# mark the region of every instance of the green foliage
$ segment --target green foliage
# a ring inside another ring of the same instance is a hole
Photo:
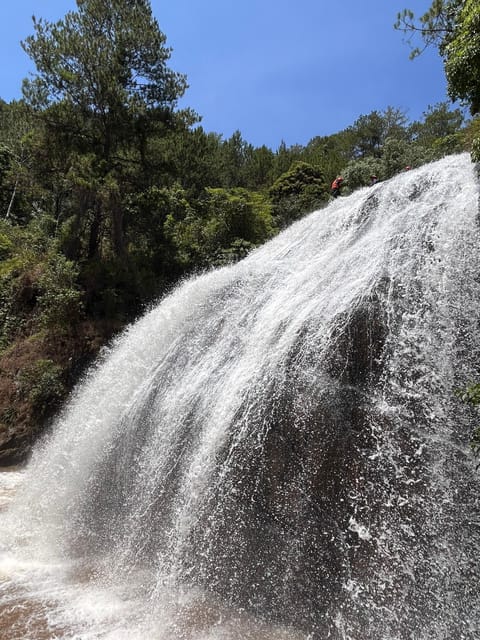
[[[390,178],[403,170],[407,166],[417,166],[421,164],[418,154],[423,150],[421,147],[412,145],[402,140],[397,140],[393,138],[388,138],[385,142],[382,159],[384,167],[384,174],[386,178]]]
[[[13,244],[7,234],[0,232],[0,260],[6,260],[11,254],[13,248]]]
[[[67,330],[78,322],[82,315],[82,294],[77,285],[79,270],[77,266],[60,254],[52,252],[44,265],[44,269],[38,279],[38,295],[37,302],[39,309],[39,325],[44,328],[52,328],[57,332]]]
[[[418,56],[425,47],[432,44],[438,47],[440,54],[443,58],[448,87],[448,94],[452,100],[462,100],[469,105],[472,116],[480,111],[480,13],[478,7],[478,0],[434,0],[425,14],[421,16],[418,24],[412,11],[406,9],[398,15],[395,27],[408,35],[410,44],[416,34],[420,35],[424,43],[424,48],[414,47],[410,57]]]
[[[350,129],[350,141],[352,145],[350,160],[337,173],[342,173],[350,191],[370,183],[370,175],[375,174],[381,180],[391,178],[408,166],[417,166],[442,157],[448,154],[462,151],[465,146],[464,132],[462,128],[464,117],[460,109],[450,110],[446,102],[429,107],[423,115],[423,120],[407,124],[403,112],[390,107],[382,113],[373,112],[358,119]]]
[[[193,238],[187,230],[190,222],[194,220],[195,214],[187,196],[187,192],[179,184],[175,184],[170,187],[161,188],[153,186],[140,194],[132,201],[131,214],[131,236],[133,241],[132,254],[136,263],[143,271],[148,272],[156,279],[160,277],[165,279],[169,270],[172,270],[176,260],[181,266],[177,273],[177,277],[186,266],[190,264],[189,253],[185,246],[189,244],[187,237]],[[154,292],[158,295],[159,291]]]
[[[398,13],[396,22],[393,26],[407,35],[407,41],[410,45],[412,50],[409,57],[414,58],[421,54],[426,47],[432,45],[438,46],[441,53],[453,30],[457,13],[464,0],[433,0],[431,5],[425,13],[417,21],[413,12],[409,9],[405,9]],[[416,36],[420,36],[423,42],[422,48],[413,45]]]
[[[223,142],[219,150],[220,156],[221,178],[221,183],[224,187],[229,188],[240,187],[243,183],[243,174],[250,155],[253,149],[242,137],[240,131],[236,130],[229,139]]]
[[[471,154],[473,162],[479,163],[480,161],[480,137],[478,137],[473,139],[471,150]]]
[[[4,103],[0,105],[0,215],[5,218],[24,223],[30,218],[31,210],[28,210],[27,202],[31,198],[32,186],[29,174],[32,166],[31,147],[31,139],[34,126],[34,116],[32,110],[23,102],[12,101],[9,105]]]
[[[8,172],[11,166],[12,160],[12,153],[8,147],[0,142],[0,183],[3,183]]]
[[[276,224],[281,228],[304,215],[322,206],[328,199],[328,192],[326,182],[322,172],[308,163],[297,161],[291,165],[290,169],[279,177],[270,188],[269,192],[273,205],[273,213]]]
[[[273,234],[273,227],[270,204],[264,195],[238,188],[230,190],[217,188],[206,190],[205,195],[195,208],[185,203],[183,210],[177,209],[168,215],[165,224],[165,233],[176,248],[177,259],[185,268],[204,267],[225,262],[227,255],[232,259],[243,257],[247,249],[262,243]]]
[[[0,225],[0,245],[5,248],[6,254],[0,265],[0,347],[5,346],[18,335],[30,335],[42,329],[58,334],[70,330],[81,319],[82,309],[82,294],[77,284],[78,267],[56,251],[55,245],[48,236],[48,229],[34,219],[26,228],[20,228],[4,222]]]
[[[184,92],[186,85],[184,76],[170,71],[166,65],[171,53],[165,45],[166,39],[153,16],[148,0],[109,0],[83,0],[77,3],[78,11],[67,13],[64,19],[53,24],[41,19],[33,18],[35,35],[27,37],[22,45],[35,64],[37,71],[35,78],[24,82],[24,92],[29,101],[38,106],[45,106],[53,102],[65,102],[77,106],[94,118],[100,131],[113,134],[113,126],[122,123],[124,117],[144,113],[151,107],[168,107]],[[122,130],[116,135],[123,136],[127,133]]]
[[[370,175],[376,175],[379,181],[385,179],[385,171],[383,163],[379,158],[367,157],[358,160],[354,160],[347,164],[342,173],[349,190],[352,191],[361,187],[368,186],[371,182]]]
[[[368,156],[379,157],[382,152],[382,148],[387,138],[405,139],[406,135],[405,127],[407,120],[405,113],[401,110],[388,107],[383,113],[374,111],[367,115],[360,116],[354,123],[350,129],[353,146],[353,153],[354,157],[364,157]]]
[[[143,180],[142,165],[147,162],[150,138],[174,127],[176,122],[172,112],[177,100],[186,88],[185,78],[166,67],[171,52],[165,45],[166,39],[152,15],[148,0],[113,0],[84,0],[78,3],[78,11],[67,13],[64,19],[54,24],[34,18],[35,35],[29,36],[22,45],[37,67],[35,78],[24,82],[24,95],[29,104],[34,105],[44,118],[45,128],[43,134],[50,149],[49,165],[57,159],[56,172],[60,172],[59,179],[68,175],[76,187],[75,218],[72,234],[83,226],[86,233],[87,256],[94,259],[104,246],[121,258],[125,256],[125,201],[134,182]],[[82,224],[79,218],[84,207],[88,213],[87,224]],[[103,242],[104,234],[108,234],[109,243]]]
[[[329,176],[331,179],[343,172],[344,168],[353,157],[354,141],[354,136],[351,126],[347,129],[329,136],[317,136],[312,139],[303,151],[301,155],[302,160],[319,168],[325,176]]]
[[[480,138],[480,116],[477,116],[468,121],[462,132],[462,140],[464,149],[471,151],[472,162],[479,162],[480,158],[480,150],[479,148],[480,144],[478,141]]]
[[[192,197],[199,197],[206,185],[213,186],[222,186],[222,167],[220,155],[221,143],[221,136],[213,133],[206,133],[202,127],[191,128],[183,125],[178,130],[172,131],[163,144],[157,144],[158,151],[163,157],[175,176],[175,181],[179,182],[188,195]]]
[[[414,156],[408,160],[407,164],[417,165],[440,158],[446,155],[463,151],[465,147],[463,127],[464,121],[464,115],[460,109],[451,110],[446,102],[441,102],[433,106],[429,105],[428,109],[423,113],[424,118],[422,122],[413,122],[408,129],[414,143],[412,151]]]
[[[275,154],[264,145],[258,148],[251,148],[248,161],[244,169],[244,174],[245,186],[250,189],[257,190],[271,185],[274,168]]]
[[[468,387],[461,395],[462,399],[466,402],[475,406],[480,406],[480,384],[475,384]]]
[[[415,122],[410,125],[410,133],[415,141],[427,146],[437,140],[447,136],[454,135],[460,131],[464,121],[464,115],[460,109],[451,110],[446,102],[441,102],[434,105],[429,105],[427,109],[423,114],[423,122]]]
[[[109,321],[115,324],[124,324],[132,320],[141,308],[142,303],[146,301],[141,295],[143,283],[138,282],[138,274],[132,266],[130,257],[128,264],[113,256],[108,260],[92,259],[85,264],[79,275],[79,281],[84,292],[85,304],[84,302],[85,313],[90,317],[98,321]]]
[[[50,359],[39,359],[20,372],[18,375],[17,384],[18,392],[27,397],[29,401],[36,419],[42,419],[59,405],[65,394],[65,387],[62,378],[62,368]]]
[[[208,189],[208,199],[203,201],[205,225],[205,238],[207,246],[229,248],[233,242],[241,240],[256,244],[264,242],[272,233],[272,223],[270,213],[270,208],[264,197],[259,194],[255,194],[243,189],[226,190],[222,189]]]
[[[476,115],[480,110],[480,15],[478,0],[466,0],[456,16],[454,29],[443,49],[443,53],[445,61],[445,70],[448,83],[449,96],[454,100],[460,99],[466,101],[470,106],[471,113]]]
[[[431,148],[433,159],[444,157],[447,155],[463,152],[465,147],[464,142],[464,137],[461,131],[457,133],[448,135],[442,138],[438,138],[431,144]]]
[[[37,290],[34,283],[39,271],[37,267],[39,259],[36,249],[35,236],[23,230],[14,227],[3,221],[0,227],[4,247],[9,248],[0,265],[0,349],[8,345],[13,338],[26,330],[31,311],[36,303]]]
[[[291,166],[294,162],[303,160],[302,156],[305,151],[297,145],[292,147],[288,147],[283,140],[279,146],[275,154],[273,165],[273,170],[272,179],[275,180],[283,174],[288,171]]]

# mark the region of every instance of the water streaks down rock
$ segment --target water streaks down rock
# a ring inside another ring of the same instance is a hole
[[[468,157],[460,154],[343,198],[302,220],[238,264],[187,281],[124,334],[87,377],[46,440],[37,449],[26,476],[25,487],[9,511],[11,548],[17,544],[11,528],[28,532],[31,552],[49,562],[56,557],[91,566],[103,585],[126,584],[140,588],[148,620],[168,619],[164,594],[187,593],[271,625],[313,638],[352,638],[360,640],[455,638],[473,639],[480,624],[479,594],[475,588],[480,552],[479,481],[467,446],[473,418],[453,392],[478,376],[479,267],[478,188]],[[213,627],[197,637],[218,637]]]

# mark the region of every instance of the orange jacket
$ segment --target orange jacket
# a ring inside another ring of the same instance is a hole
[[[338,189],[341,187],[343,180],[343,178],[337,178],[332,182],[331,189]]]

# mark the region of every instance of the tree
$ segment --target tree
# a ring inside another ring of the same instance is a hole
[[[265,195],[238,188],[228,190],[221,188],[207,188],[201,200],[196,202],[194,209],[184,198],[177,196],[177,203],[171,206],[165,222],[165,234],[176,248],[177,252],[176,259],[181,266],[187,270],[216,266],[242,258],[252,248],[266,241],[274,232],[270,203]]]
[[[424,48],[413,47],[411,57],[419,55],[426,46],[432,45],[437,46],[443,59],[448,85],[448,94],[453,101],[462,100],[470,106],[470,110],[473,116],[480,111],[480,13],[478,9],[478,0],[433,0],[432,4],[426,13],[416,21],[413,12],[407,9],[398,14],[395,27],[408,35],[408,42],[412,42],[415,35],[420,35],[424,43]]]
[[[385,179],[385,171],[383,161],[377,158],[370,157],[368,157],[350,161],[342,171],[342,175],[344,178],[349,190],[353,191],[358,188],[368,186],[371,182],[371,178],[372,174],[376,175],[380,181],[381,180]]]
[[[269,192],[273,205],[273,213],[276,224],[281,228],[286,226],[306,213],[313,211],[323,205],[328,199],[328,191],[324,175],[318,168],[301,161],[294,161],[290,169],[279,177],[270,188]]]
[[[246,164],[244,172],[245,176],[245,187],[252,189],[258,189],[266,187],[270,183],[273,170],[274,160],[274,152],[263,144],[261,147],[253,149]]]
[[[297,147],[287,147],[286,143],[282,140],[274,156],[273,169],[273,178],[276,179],[289,170],[293,162],[301,160],[301,150]]]
[[[388,179],[392,177],[404,169],[407,165],[412,166],[417,166],[421,164],[423,159],[419,160],[416,156],[420,148],[420,146],[410,144],[403,140],[399,140],[394,138],[387,138],[384,145],[383,150],[382,162],[383,166],[383,176]]]
[[[341,173],[346,164],[353,158],[355,143],[352,127],[348,128],[332,135],[322,137],[318,136],[312,138],[306,147],[301,159],[304,161],[321,169],[325,176],[330,176],[331,180],[335,176]]]
[[[19,221],[24,221],[29,216],[19,202],[28,190],[28,176],[32,162],[30,150],[32,134],[35,127],[33,111],[22,101],[13,101],[7,104],[2,101],[0,107],[0,198],[2,217]],[[17,197],[20,192],[22,197]]]
[[[219,150],[221,161],[221,182],[223,187],[230,188],[241,186],[244,184],[244,174],[245,168],[254,148],[243,139],[241,133],[237,129],[230,138],[222,143]]]
[[[167,68],[170,51],[165,45],[166,39],[153,16],[148,0],[77,0],[78,11],[67,13],[64,19],[53,24],[46,21],[33,19],[35,33],[22,43],[25,50],[35,63],[37,70],[33,78],[24,81],[23,90],[26,101],[36,108],[45,122],[47,139],[52,140],[54,145],[67,151],[65,171],[69,171],[73,164],[86,166],[82,156],[87,159],[89,177],[87,184],[79,178],[74,181],[78,191],[83,183],[87,192],[80,197],[89,201],[92,214],[91,228],[95,231],[108,219],[114,253],[119,257],[125,254],[124,221],[125,198],[132,170],[144,161],[148,137],[162,128],[172,127],[172,111],[186,87],[185,77]],[[94,254],[99,242],[98,233],[90,233],[90,244]]]
[[[435,141],[436,139],[443,138],[450,135],[458,134],[464,122],[464,115],[460,109],[450,110],[448,103],[444,102],[440,102],[435,105],[429,105],[427,109],[423,114],[423,122],[414,122],[410,127],[411,134],[414,139],[428,145]]]
[[[423,159],[425,161],[437,159],[451,153],[460,152],[465,149],[465,133],[462,128],[464,121],[464,115],[460,109],[451,110],[446,102],[442,102],[430,107],[423,114],[424,118],[423,122],[413,122],[409,128],[410,134],[417,148],[420,147],[429,155]],[[407,164],[418,164],[414,159],[410,159]]]
[[[221,172],[223,168],[220,161],[221,135],[214,133],[206,133],[201,127],[192,128],[186,125],[177,128],[164,138],[164,144],[160,143],[157,147],[158,154],[163,156],[171,165],[175,178],[175,182],[179,182],[188,193],[190,197],[196,197],[201,194],[206,186],[221,186]]]
[[[364,157],[369,156],[380,157],[382,153],[382,148],[384,143],[387,138],[392,137],[399,139],[405,139],[407,118],[404,112],[399,109],[395,109],[392,107],[388,107],[383,113],[374,111],[367,115],[363,115],[358,118],[350,128],[354,145],[353,152],[356,157]]]
[[[452,34],[443,45],[443,53],[445,61],[445,70],[448,83],[449,95],[452,100],[460,99],[467,102],[470,106],[470,111],[473,115],[480,112],[480,13],[477,0],[466,0],[463,6],[456,15],[456,22]]]
[[[45,106],[50,103],[65,101],[96,117],[96,124],[103,135],[103,145],[116,142],[112,126],[132,109],[137,114],[146,114],[149,108],[159,107],[170,108],[183,93],[186,87],[185,77],[172,71],[166,65],[172,51],[165,47],[166,38],[153,17],[149,0],[77,0],[78,11],[67,13],[64,20],[53,24],[32,17],[36,35],[28,37],[21,45],[36,64],[37,73],[33,80],[24,80],[24,92],[35,104]]]
[[[412,48],[410,56],[413,59],[419,55],[430,45],[438,46],[440,50],[441,55],[443,55],[442,49],[451,36],[454,29],[458,12],[465,0],[433,0],[431,5],[427,11],[417,21],[413,12],[409,9],[405,9],[398,13],[397,20],[394,25],[395,28],[407,34],[407,41]],[[420,36],[423,41],[422,48],[413,45],[416,36]]]

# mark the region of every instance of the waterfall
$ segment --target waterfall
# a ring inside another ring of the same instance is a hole
[[[246,639],[475,640],[480,628],[480,474],[468,443],[476,417],[455,393],[480,377],[480,236],[478,222],[478,184],[467,154],[453,156],[360,190],[304,218],[239,263],[189,279],[123,333],[90,370],[21,475],[21,487],[0,520],[1,567],[7,600],[30,602],[31,616],[43,619],[43,630],[30,638]]]

